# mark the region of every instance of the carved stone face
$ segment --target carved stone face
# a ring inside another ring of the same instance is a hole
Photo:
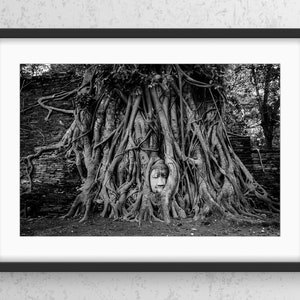
[[[150,185],[152,192],[157,193],[161,193],[164,188],[166,184],[168,176],[168,169],[166,165],[162,164],[159,165],[154,167],[151,172],[150,175]]]

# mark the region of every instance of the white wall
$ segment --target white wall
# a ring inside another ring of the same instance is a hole
[[[256,0],[163,0],[91,0],[87,1],[81,0],[72,1],[60,0],[53,0],[49,1],[43,0],[1,0],[0,13],[0,27],[7,27],[120,27],[298,27],[300,20],[300,3],[296,0],[266,0],[262,1]]]
[[[252,0],[239,1],[229,0],[125,0],[92,0],[86,1],[78,0],[74,1],[58,0],[1,0],[0,7],[0,28],[21,27],[25,28],[36,27],[116,27],[180,27],[184,28],[199,27],[251,27],[255,28],[264,27],[274,28],[279,27],[288,27],[300,28],[300,2],[296,0],[266,0],[262,1]],[[298,299],[300,292],[300,273],[294,273],[0,273],[0,299],[7,299],[182,299]]]

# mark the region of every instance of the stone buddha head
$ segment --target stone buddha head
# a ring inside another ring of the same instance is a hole
[[[150,183],[151,191],[155,193],[161,193],[164,188],[166,184],[169,173],[169,170],[167,166],[162,159],[160,159],[156,161],[151,168],[150,173]]]

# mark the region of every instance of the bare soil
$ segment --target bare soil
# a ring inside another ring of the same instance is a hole
[[[84,223],[78,223],[78,219],[74,219],[64,220],[59,218],[59,214],[55,215],[51,215],[33,218],[21,218],[20,235],[23,236],[280,236],[280,229],[278,225],[261,225],[239,224],[223,219],[218,218],[213,216],[202,222],[191,219],[177,220],[172,220],[171,224],[167,225],[165,223],[157,222],[143,222],[140,227],[137,222],[115,221],[95,215],[92,219]]]

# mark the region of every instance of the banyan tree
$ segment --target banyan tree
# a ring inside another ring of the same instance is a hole
[[[222,86],[223,76],[226,66],[218,65],[134,65],[106,64],[89,66],[84,75],[81,84],[74,90],[40,98],[37,103],[49,111],[48,118],[54,113],[67,113],[74,116],[73,121],[59,142],[39,149],[39,151],[25,158],[29,169],[29,176],[32,169],[32,160],[37,159],[42,153],[56,150],[65,151],[66,157],[74,156],[82,184],[78,194],[65,218],[77,216],[81,222],[86,220],[94,213],[100,213],[102,217],[132,221],[162,221],[169,223],[172,218],[191,218],[202,220],[213,212],[231,220],[246,221],[252,223],[274,221],[279,211],[279,203],[266,192],[256,181],[235,153],[230,142],[223,119],[226,96]],[[59,102],[68,98],[70,102],[70,109],[60,108]]]

